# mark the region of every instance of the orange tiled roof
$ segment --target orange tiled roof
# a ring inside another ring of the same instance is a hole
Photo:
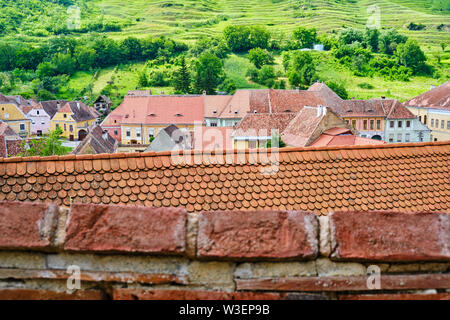
[[[74,203],[94,203],[140,205],[160,207],[184,207],[191,212],[206,210],[248,210],[269,209],[308,210],[321,214],[345,210],[365,211],[369,210],[420,211],[445,211],[449,209],[450,197],[450,141],[443,142],[412,144],[389,144],[378,146],[364,146],[281,149],[279,153],[279,170],[267,176],[262,169],[267,167],[267,158],[257,151],[234,151],[225,158],[205,153],[190,151],[184,162],[172,158],[170,153],[114,154],[74,156],[0,159],[0,200],[38,201],[53,202],[69,206],[72,198]]]

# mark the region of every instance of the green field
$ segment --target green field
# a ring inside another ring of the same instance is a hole
[[[348,27],[364,29],[370,16],[368,8],[377,4],[382,29],[395,28],[410,38],[417,39],[428,58],[428,62],[434,62],[439,54],[441,61],[441,79],[436,79],[421,77],[412,77],[410,82],[388,81],[378,77],[368,78],[354,76],[350,71],[337,63],[328,52],[319,53],[319,74],[322,78],[344,83],[350,95],[359,98],[378,97],[382,95],[399,99],[403,101],[428,90],[431,85],[438,85],[450,78],[450,51],[442,52],[441,43],[446,43],[450,48],[450,0],[256,0],[128,0],[80,0],[81,6],[82,23],[88,23],[98,19],[120,21],[127,25],[119,32],[106,32],[108,36],[117,39],[133,36],[140,37],[164,35],[191,44],[201,36],[220,36],[224,28],[230,24],[259,25],[267,26],[274,38],[289,38],[296,26],[315,27],[319,33],[337,33],[342,29]],[[67,87],[61,93],[61,97],[74,98],[88,86],[92,86],[92,94],[98,94],[111,81],[117,88],[117,99],[129,90],[137,89],[138,74],[144,67],[144,63],[128,64],[124,60],[124,65],[91,72],[77,72],[69,81]],[[231,54],[224,62],[224,68],[229,78],[233,80],[238,88],[262,88],[259,84],[251,83],[245,76],[250,63],[244,55]],[[40,16],[27,19],[14,35],[8,34],[2,38],[38,43],[43,41],[48,36],[42,35],[36,36],[24,31],[26,27],[38,22],[56,18],[47,16]],[[61,23],[65,23],[65,7],[58,8],[53,5],[47,14],[61,13],[59,18]],[[409,31],[407,25],[412,22],[424,24],[426,29],[418,31]],[[152,88],[153,92],[171,93],[173,88]],[[281,56],[275,56],[276,68],[281,69]],[[371,85],[373,89],[363,89],[357,85],[362,83]],[[14,89],[14,93],[29,89],[24,85]],[[439,25],[444,25],[443,29],[437,30]]]

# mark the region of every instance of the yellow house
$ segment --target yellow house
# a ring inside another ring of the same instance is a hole
[[[159,131],[164,129],[168,126],[165,124],[130,124],[122,123],[121,126],[121,135],[122,133],[121,142],[123,145],[132,144],[130,145],[142,144],[147,145],[151,143],[152,139],[158,135]],[[194,124],[177,124],[178,129],[185,129],[189,131],[194,131]]]
[[[418,117],[420,121],[431,129],[431,141],[446,141],[450,140],[450,82],[447,82],[438,87],[435,87],[421,95],[412,99],[404,104],[412,113]]]
[[[50,127],[51,131],[52,131],[59,127],[63,132],[62,136],[72,141],[75,140],[83,140],[87,135],[89,131],[89,128],[95,126],[97,121],[96,114],[91,108],[80,102],[76,101],[72,102],[69,102],[62,106],[55,114],[51,120]]]
[[[23,138],[30,137],[31,120],[27,119],[26,115],[20,108],[16,101],[8,98],[0,94],[0,120],[6,123],[19,135]]]

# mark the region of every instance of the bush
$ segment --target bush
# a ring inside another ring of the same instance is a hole
[[[274,63],[274,59],[272,55],[265,49],[258,48],[254,48],[249,51],[248,59],[256,66],[259,70],[262,66],[272,64]]]

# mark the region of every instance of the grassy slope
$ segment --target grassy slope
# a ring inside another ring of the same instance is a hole
[[[299,26],[315,27],[321,32],[333,32],[345,27],[364,28],[368,17],[367,8],[373,4],[377,4],[381,13],[381,28],[395,27],[410,37],[419,40],[424,50],[432,60],[435,53],[442,53],[440,42],[450,43],[449,31],[439,31],[435,28],[442,23],[448,24],[449,14],[433,11],[430,7],[430,0],[302,0],[130,0],[125,3],[121,0],[92,0],[87,2],[93,12],[134,22],[131,26],[119,33],[110,33],[109,36],[119,39],[129,36],[164,35],[180,40],[190,42],[202,35],[219,35],[228,24],[258,24],[268,26],[275,36],[290,35],[293,29]],[[383,95],[404,100],[428,90],[430,85],[441,83],[429,78],[414,78],[408,83],[393,81],[387,82],[380,78],[355,78],[350,72],[328,59],[319,65],[319,72],[322,78],[344,82],[351,95],[359,98],[376,97]],[[68,90],[63,94],[68,98],[73,98],[74,92],[78,92],[93,80],[95,94],[100,92],[113,75],[120,94],[136,88],[138,70],[142,70],[143,64],[137,64],[117,70],[111,68],[102,70],[96,79],[92,79],[93,73],[79,72],[69,81],[69,86],[73,91]],[[259,85],[250,83],[244,78],[249,62],[242,56],[231,55],[224,63],[227,74],[233,79],[239,88],[259,88]],[[411,21],[425,24],[427,29],[420,31],[408,31],[405,26]],[[449,78],[450,51],[442,55],[444,74]],[[357,87],[358,83],[369,83],[375,87],[371,91]],[[171,88],[156,88],[155,92],[171,93]],[[277,57],[276,62],[280,64],[281,59]]]

